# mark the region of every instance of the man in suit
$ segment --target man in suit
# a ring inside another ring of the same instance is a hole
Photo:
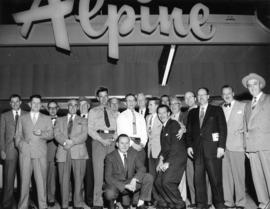
[[[56,159],[55,159],[57,147],[57,143],[55,139],[54,139],[47,141],[47,196],[48,206],[52,208],[55,204],[56,198],[55,196],[56,192],[56,176],[57,172],[56,163]],[[54,128],[55,124],[59,107],[56,101],[52,100],[48,102],[47,107],[51,121]]]
[[[147,107],[147,100],[144,94],[142,93],[138,93],[137,96],[137,100],[138,108],[136,108],[136,111],[141,114],[145,119],[146,117],[149,113],[149,111]]]
[[[120,113],[119,110],[119,99],[115,97],[111,98],[110,97],[109,104],[110,106],[115,115],[115,118],[117,118]]]
[[[16,173],[18,174],[18,151],[15,146],[15,138],[16,128],[18,121],[19,117],[26,113],[20,109],[21,104],[21,97],[16,94],[10,96],[10,105],[12,109],[10,111],[6,112],[1,115],[0,132],[0,146],[1,158],[4,162],[3,183],[3,188],[2,195],[3,193],[2,205],[3,209],[11,209],[15,201],[13,191],[14,193],[14,184]]]
[[[84,179],[85,197],[85,201],[88,206],[91,207],[93,206],[93,200],[94,180],[93,165],[92,152],[92,138],[88,135],[87,134],[87,138],[86,142],[85,142],[89,158],[86,161],[86,170]],[[88,113],[90,108],[90,104],[89,100],[85,97],[81,97],[80,96],[79,101],[80,116],[88,120]]]
[[[212,192],[213,190],[213,201],[215,208],[220,209],[225,207],[224,202],[222,184],[222,159],[226,143],[227,129],[225,117],[221,107],[213,106],[208,103],[209,97],[209,90],[203,87],[198,90],[198,101],[201,106],[190,111],[188,116],[187,133],[187,145],[188,155],[192,158],[194,158],[195,178],[195,187],[197,208],[207,208],[207,193],[205,177],[206,173],[208,174]]]
[[[100,87],[96,93],[97,100],[99,101],[99,105],[93,108],[89,111],[88,120],[88,133],[92,139],[92,156],[93,160],[94,182],[94,209],[103,209],[102,187],[104,180],[104,160],[106,155],[111,152],[115,149],[116,129],[116,119],[114,113],[108,105],[108,89],[104,87]]]
[[[170,106],[170,99],[168,95],[165,94],[160,97],[161,104],[165,105]]]
[[[244,209],[246,200],[245,196],[245,163],[244,140],[244,115],[245,103],[234,100],[234,93],[232,87],[228,85],[222,86],[222,97],[224,100],[222,107],[226,119],[227,125],[227,132],[226,147],[224,156],[222,164],[223,170],[222,174],[223,178],[223,188],[225,205],[227,208],[231,208]],[[233,200],[235,195],[235,201]]]
[[[47,162],[47,140],[53,139],[53,129],[52,125],[51,118],[39,112],[41,107],[41,95],[34,95],[30,97],[30,105],[31,109],[30,113],[24,114],[19,118],[17,127],[16,132],[16,139],[15,143],[19,151],[19,159],[21,179],[21,193],[19,202],[18,209],[24,209],[28,208],[29,193],[30,183],[32,174],[33,172],[37,188],[38,202],[39,209],[47,208],[46,193]]]
[[[193,159],[188,156],[187,161],[186,173],[187,179],[188,188],[190,196],[190,205],[187,207],[191,208],[195,208],[196,207],[194,181],[194,170]],[[185,102],[188,107],[188,110],[184,112],[183,113],[183,123],[186,127],[187,125],[187,120],[189,112],[193,109],[198,107],[197,103],[196,102],[196,97],[195,93],[191,91],[187,91],[184,96],[184,98]],[[207,196],[208,194],[208,207],[212,205],[212,194],[208,176],[206,173]]]
[[[87,120],[76,115],[78,108],[78,101],[74,99],[68,100],[68,115],[57,119],[55,129],[55,138],[59,144],[57,149],[56,158],[58,163],[59,175],[60,186],[62,201],[61,205],[62,209],[67,209],[69,204],[70,178],[71,168],[73,172],[74,186],[74,190],[73,201],[75,209],[83,209],[84,202],[82,193],[83,189],[83,181],[85,173],[86,165],[86,159],[88,159],[88,155],[87,150],[85,143],[87,136]]]
[[[270,197],[270,131],[270,95],[265,94],[262,90],[265,86],[265,82],[264,78],[259,75],[254,73],[251,73],[242,79],[243,86],[247,88],[253,97],[252,101],[247,104],[245,109],[246,139],[246,151],[248,154],[252,175],[257,196],[259,203],[259,208],[263,209],[269,207]]]
[[[161,199],[158,203],[157,208],[168,208],[181,209],[186,208],[185,203],[182,198],[179,189],[178,191],[178,186],[181,180],[186,167],[186,163],[187,157],[186,148],[183,140],[178,140],[177,136],[176,136],[180,128],[179,123],[174,120],[170,119],[170,110],[168,106],[164,105],[160,105],[158,108],[158,116],[163,125],[160,137],[161,143],[161,151],[159,155],[159,162],[156,169],[158,173],[156,178],[155,183],[156,188],[160,195]]]
[[[122,200],[123,208],[129,208],[130,204],[130,197],[135,193],[139,193],[139,200],[137,204],[137,209],[145,209],[146,207],[144,204],[145,201],[151,201],[151,193],[153,182],[153,177],[149,174],[146,173],[146,170],[140,159],[137,157],[138,153],[134,149],[130,149],[130,139],[126,134],[122,134],[117,137],[116,143],[117,149],[112,152],[106,156],[105,163],[105,182],[106,180],[105,198],[110,201],[110,209],[114,209],[114,202],[120,194],[122,196]]]
[[[162,127],[162,124],[157,115],[157,109],[160,103],[160,99],[154,97],[149,99],[148,104],[149,114],[146,118],[147,131],[148,137],[148,147],[147,152],[148,162],[149,172],[153,177],[155,179],[157,174],[156,170],[159,160],[158,156],[160,152],[161,148],[160,141],[160,135]],[[158,193],[155,188],[154,186],[152,192],[152,197],[154,204],[155,205],[156,205],[160,198]]]

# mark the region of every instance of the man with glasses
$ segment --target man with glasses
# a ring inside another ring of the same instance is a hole
[[[85,173],[86,165],[86,159],[88,159],[88,155],[86,147],[85,142],[87,138],[87,120],[76,115],[78,108],[78,101],[74,99],[68,100],[68,115],[57,119],[54,132],[56,141],[59,143],[58,146],[56,157],[58,165],[61,196],[62,203],[61,204],[62,209],[67,209],[69,205],[70,184],[71,168],[73,173],[74,185],[74,192],[73,199],[74,209],[83,209],[84,203],[82,191],[83,191],[83,181]]]
[[[207,171],[209,178],[213,194],[213,202],[216,209],[224,209],[224,203],[222,181],[222,159],[226,143],[227,129],[225,117],[221,107],[215,106],[208,103],[209,99],[209,90],[203,87],[198,89],[198,101],[200,105],[199,107],[191,110],[188,115],[187,134],[187,150],[190,157],[194,159],[196,198],[197,208],[203,209],[207,208],[207,192],[205,176]]]

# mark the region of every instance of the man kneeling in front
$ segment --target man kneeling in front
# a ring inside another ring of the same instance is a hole
[[[139,200],[137,204],[137,209],[145,209],[146,207],[144,203],[146,201],[151,201],[151,194],[153,183],[153,178],[150,174],[146,173],[146,169],[143,164],[138,158],[138,153],[133,149],[129,149],[130,145],[130,138],[126,134],[122,134],[117,137],[116,143],[117,149],[112,152],[106,156],[105,163],[105,179],[106,183],[105,194],[105,198],[110,202],[109,209],[115,209],[114,201],[120,196],[122,197],[122,205],[124,209],[128,209],[130,206],[130,201],[132,197],[135,193],[139,193]]]

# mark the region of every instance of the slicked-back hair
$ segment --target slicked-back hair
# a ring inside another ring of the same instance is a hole
[[[119,142],[119,139],[122,137],[126,137],[130,140],[129,136],[126,134],[121,134],[117,137],[116,142]]]
[[[21,96],[17,94],[12,94],[9,98],[10,102],[12,98],[18,98],[21,102]]]
[[[59,107],[58,102],[57,104],[56,100],[50,100],[47,104],[48,109],[49,107],[49,106],[51,103],[55,103],[57,108]]]
[[[127,100],[127,97],[131,96],[134,97],[135,101],[137,101],[137,100],[136,96],[132,93],[128,93],[125,97],[125,100]]]
[[[160,105],[160,99],[156,97],[152,97],[148,99],[148,105],[150,101],[154,101],[156,105]]]
[[[197,94],[199,90],[205,90],[208,96],[209,94],[209,89],[206,87],[200,87],[199,89],[198,87]]]
[[[37,94],[33,94],[35,95],[30,96],[30,101],[31,101],[35,98],[41,99],[39,100],[42,101],[42,99],[41,95]]]
[[[171,116],[171,108],[170,110],[169,106],[162,104],[158,106],[157,111],[158,113],[159,109],[164,108],[166,108],[167,112],[170,113]]]
[[[234,92],[234,90],[232,86],[225,84],[227,85],[223,85],[221,89],[221,92],[224,90],[222,89],[229,88],[233,91],[231,92]]]
[[[98,97],[100,92],[107,92],[107,95],[109,93],[108,88],[104,87],[99,87],[99,88],[96,92],[96,96]]]

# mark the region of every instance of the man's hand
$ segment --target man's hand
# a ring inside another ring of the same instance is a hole
[[[194,151],[193,153],[193,149],[194,148],[190,147],[187,149],[188,156],[193,159]]]
[[[139,144],[133,143],[132,146],[135,150],[140,151],[143,149],[143,145],[141,144]]]
[[[33,130],[33,134],[37,136],[41,136],[41,132],[42,133],[40,129],[36,129],[38,130]]]
[[[217,149],[217,158],[220,158],[224,156],[224,149],[219,147]]]
[[[161,171],[161,168],[163,164],[163,160],[160,159],[158,164],[156,168],[157,173],[158,172]]]
[[[68,139],[65,141],[64,149],[67,150],[68,150],[74,145],[72,140]]]
[[[125,188],[133,192],[136,190],[136,183],[139,181],[135,178],[133,178],[130,182],[129,184],[125,185]]]
[[[4,160],[6,159],[6,154],[2,149],[1,154],[1,159]]]
[[[181,139],[184,133],[184,131],[181,127],[181,130],[180,128],[176,136],[178,139],[178,140],[182,140]]]
[[[169,163],[167,161],[165,164],[164,162],[162,166],[161,167],[161,171],[165,172],[169,167]]]

